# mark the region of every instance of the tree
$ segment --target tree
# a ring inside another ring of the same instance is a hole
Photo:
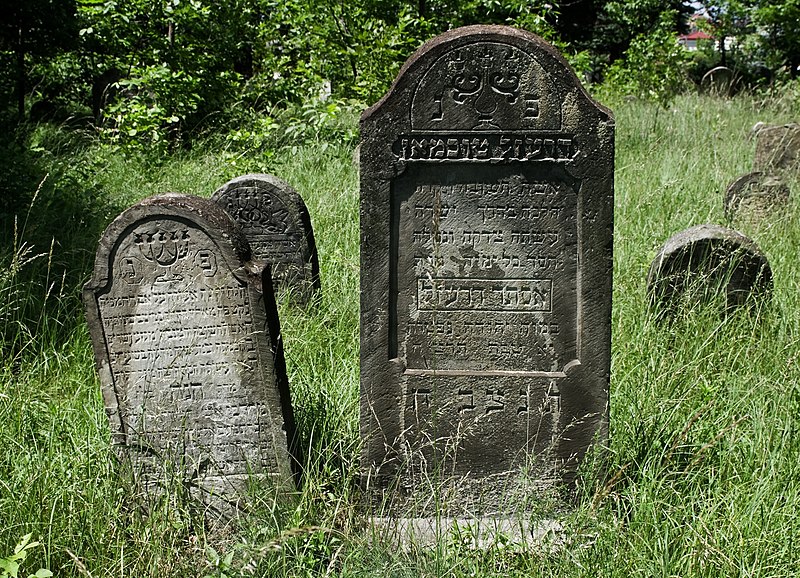
[[[752,23],[750,6],[741,0],[701,0],[698,4],[703,8],[708,19],[707,24],[708,32],[714,37],[720,57],[720,63],[723,67],[729,65],[727,56],[729,39],[734,39],[736,45],[741,44],[745,36],[752,32]]]
[[[650,33],[658,27],[666,27],[673,32],[686,32],[688,17],[694,9],[682,0],[612,0],[604,3],[598,13],[591,49],[596,54],[607,56],[609,63],[621,58],[631,44],[632,39],[639,35]]]
[[[18,116],[21,121],[24,117],[27,82],[27,66],[26,57],[30,55],[48,56],[75,46],[77,42],[77,29],[76,6],[74,0],[0,0],[0,12],[4,15],[0,29],[0,49],[14,53],[16,74],[15,91]]]
[[[753,19],[760,37],[768,65],[772,68],[787,66],[791,76],[796,79],[800,73],[800,0],[760,0],[753,10]]]

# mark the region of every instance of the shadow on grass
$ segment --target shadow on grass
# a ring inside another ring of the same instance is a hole
[[[114,209],[108,206],[105,195],[93,183],[94,164],[88,150],[87,135],[77,130],[55,125],[0,126],[0,273],[0,342],[4,359],[16,359],[26,350],[41,351],[41,347],[50,347],[65,342],[81,322],[80,287],[90,274],[97,241]]]

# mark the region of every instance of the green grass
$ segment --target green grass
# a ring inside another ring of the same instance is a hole
[[[38,155],[26,157],[24,204],[15,208],[18,228],[6,217],[0,259],[0,324],[3,358],[0,368],[0,558],[7,556],[28,532],[42,544],[31,549],[22,569],[27,574],[47,566],[58,576],[508,576],[792,576],[800,574],[800,459],[800,271],[796,265],[800,244],[800,216],[797,201],[766,224],[744,230],[768,255],[776,279],[772,304],[754,313],[720,317],[711,306],[684,312],[675,323],[657,323],[647,306],[646,277],[651,260],[669,235],[703,222],[725,224],[722,203],[726,185],[751,168],[755,145],[747,136],[754,122],[782,123],[792,120],[792,99],[741,97],[724,101],[691,95],[678,98],[669,111],[642,102],[610,102],[617,119],[613,334],[610,439],[608,451],[591,455],[580,478],[581,504],[562,519],[568,541],[563,549],[530,551],[512,544],[474,551],[457,535],[431,550],[402,550],[371,540],[358,509],[358,324],[359,280],[358,179],[351,146],[311,144],[267,155],[216,150],[208,146],[155,162],[99,148],[89,139],[63,141],[45,127],[38,129]],[[136,507],[114,460],[87,331],[76,292],[89,273],[95,244],[103,227],[126,206],[157,192],[178,191],[207,196],[228,179],[248,172],[270,172],[288,181],[303,195],[311,215],[320,256],[323,291],[317,307],[302,311],[281,303],[281,320],[293,400],[305,466],[302,489],[295,503],[276,503],[267,490],[254,488],[251,508],[229,527],[210,531],[186,504],[158,507],[147,517]]]

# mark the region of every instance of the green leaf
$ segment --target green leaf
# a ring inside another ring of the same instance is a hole
[[[35,545],[39,544],[35,542],[31,544],[28,544],[31,538],[32,534],[30,533],[22,537],[23,538],[19,541],[14,550],[14,553],[17,554],[29,547],[37,546]]]
[[[0,576],[0,578],[17,578],[19,568],[19,564],[13,560],[9,559],[0,559],[0,568],[2,568],[3,572]]]

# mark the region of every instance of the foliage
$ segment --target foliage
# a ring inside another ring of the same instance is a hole
[[[761,0],[753,10],[753,19],[759,30],[765,32],[760,37],[765,63],[769,68],[786,67],[792,78],[800,77],[800,0]]]
[[[93,76],[92,82],[100,83],[108,109],[102,125],[111,142],[130,143],[162,152],[179,143],[187,127],[195,128],[209,116],[217,114],[228,101],[227,93],[235,93],[239,76],[233,65],[246,57],[247,45],[243,43],[247,30],[247,22],[253,15],[246,2],[204,3],[200,0],[84,0],[78,9],[83,24],[80,32],[84,47],[80,57]]]
[[[74,0],[29,0],[22,2],[11,0],[1,0],[0,11],[4,16],[0,28],[0,50],[13,52],[15,56],[13,67],[16,73],[15,88],[19,118],[22,119],[24,112],[24,98],[27,90],[28,65],[25,58],[29,56],[51,57],[64,50],[69,50],[75,42],[77,32]]]
[[[631,42],[630,48],[625,52],[625,59],[610,66],[607,75],[607,81],[614,89],[638,98],[655,101],[665,108],[686,86],[686,76],[685,71],[689,58],[688,53],[676,43],[672,29],[673,13],[664,12],[653,32],[636,36]]]
[[[609,64],[622,58],[623,54],[632,46],[634,39],[657,30],[662,34],[665,29],[674,33],[685,30],[687,18],[693,8],[681,0],[670,0],[666,2],[659,0],[612,0],[602,3],[598,11],[594,34],[588,48],[598,56],[606,59]]]
[[[9,556],[4,558],[0,558],[0,578],[18,578],[20,569],[28,555],[30,550],[41,545],[38,541],[30,542],[32,534],[27,534],[21,538],[19,542],[15,547],[13,553]],[[30,578],[49,578],[54,575],[50,570],[42,568],[27,577]]]

